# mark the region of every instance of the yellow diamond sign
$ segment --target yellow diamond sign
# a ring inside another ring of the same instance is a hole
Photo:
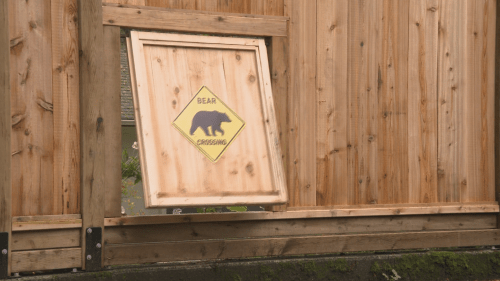
[[[214,163],[218,160],[242,130],[245,126],[245,122],[221,100],[205,86],[203,86],[173,122],[173,126],[183,135],[200,151],[209,159]]]

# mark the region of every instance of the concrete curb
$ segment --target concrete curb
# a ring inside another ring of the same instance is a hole
[[[227,281],[260,280],[384,280],[485,280],[500,279],[500,251],[492,250],[481,250],[477,251],[435,251],[389,254],[363,254],[297,257],[285,258],[261,259],[200,262],[182,262],[107,268],[106,270],[98,272],[86,272],[68,273],[63,271],[55,272],[49,275],[26,276],[14,279],[19,281],[38,280],[121,280],[125,281],[140,280],[223,280]]]

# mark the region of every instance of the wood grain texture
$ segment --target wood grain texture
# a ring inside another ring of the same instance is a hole
[[[496,245],[500,240],[500,230],[441,231],[434,231],[399,233],[367,234],[312,236],[305,236],[281,238],[268,238],[221,240],[192,241],[168,243],[133,244],[110,245],[104,249],[105,265],[111,265],[190,260],[203,260],[237,258],[253,256],[277,256],[311,254],[322,254],[344,252],[427,248],[440,247],[453,247],[487,245]]]
[[[316,136],[317,148],[317,171],[316,206],[344,205],[348,204],[347,195],[349,186],[346,177],[348,171],[347,158],[347,124],[348,112],[347,101],[348,97],[347,88],[348,50],[347,46],[348,36],[348,1],[341,1],[320,0],[318,4],[317,28],[319,34],[317,48],[317,83],[318,93],[317,100],[317,132]]]
[[[348,51],[348,103],[349,117],[347,125],[348,181],[347,200],[348,204],[374,204],[378,202],[379,182],[377,170],[382,168],[377,163],[378,141],[378,94],[381,89],[379,83],[379,67],[381,58],[382,42],[381,34],[383,10],[382,1],[361,1],[349,1],[348,32]]]
[[[104,75],[103,42],[102,9],[102,1],[98,0],[78,1],[79,37],[80,67],[79,71],[80,77],[80,90],[81,136],[80,140],[81,150],[81,208],[83,224],[82,231],[82,248],[85,248],[85,232],[87,227],[103,227],[103,222],[105,210],[105,138],[105,129],[108,121],[104,119]],[[80,266],[85,267],[85,260],[83,256],[79,261],[84,261]]]
[[[288,89],[289,77],[288,62],[289,42],[287,37],[273,37],[270,41],[270,46],[268,49],[271,75],[271,79],[275,111],[277,122],[280,145],[282,154],[281,157],[286,176],[288,174],[286,168],[286,163],[289,163],[288,142],[288,100]],[[267,210],[280,211],[286,211],[286,205],[280,205],[278,206],[267,207]]]
[[[14,232],[12,238],[12,251],[30,250],[51,249],[63,248],[79,247],[81,242],[81,233],[80,229],[77,228],[73,229],[67,229],[32,231]]]
[[[105,217],[121,217],[121,197],[122,177],[121,162],[122,146],[121,123],[121,76],[120,53],[120,28],[115,26],[103,26],[104,36],[104,65],[105,69],[104,100],[106,110],[104,112],[104,119],[107,123],[105,138],[105,166],[106,170],[105,183]]]
[[[467,118],[466,122],[467,130],[467,150],[465,154],[467,161],[467,176],[466,183],[468,191],[468,201],[474,201],[482,200],[486,198],[493,198],[494,174],[493,176],[494,160],[491,156],[494,148],[494,124],[489,120],[494,120],[494,63],[493,59],[495,50],[494,42],[495,24],[495,1],[485,0],[467,3],[468,20],[467,31],[467,46],[468,50],[467,67],[469,82],[467,101]]]
[[[409,203],[408,160],[408,53],[409,48],[408,43],[409,38],[407,25],[409,13],[409,0],[392,0],[383,2],[383,13],[381,25],[382,36],[377,40],[382,40],[380,58],[378,65],[377,91],[378,101],[378,134],[374,138],[378,145],[378,152],[376,164],[379,168],[377,177],[378,181],[377,203],[381,204],[400,203]]]
[[[12,271],[15,272],[36,271],[57,269],[74,268],[80,267],[82,263],[82,252],[81,248],[66,248],[62,249],[39,250],[29,251],[12,252]]]
[[[409,31],[409,49],[408,72],[408,92],[413,94],[408,95],[408,129],[409,167],[410,203],[429,203],[438,201],[437,192],[437,83],[438,17],[439,1],[433,0],[420,1],[410,0]]]
[[[289,60],[290,78],[288,111],[289,109],[289,163],[287,163],[288,174],[289,206],[316,206],[316,142],[314,137],[316,133],[316,54],[316,0],[311,1],[287,1],[287,8],[290,18],[289,34],[290,46]]]
[[[331,218],[309,219],[230,222],[196,223],[168,224],[161,225],[119,226],[106,228],[106,233],[104,240],[106,245],[130,243],[155,243],[175,241],[238,238],[253,237],[251,238],[299,235],[324,235],[335,234],[388,232],[446,230],[492,229],[496,227],[496,214],[467,214],[465,215],[441,215],[385,217],[355,218]]]
[[[178,206],[201,205],[270,204],[286,201],[286,193],[274,112],[269,73],[269,67],[265,61],[266,52],[263,40],[179,35],[164,35],[152,33],[138,33],[132,32],[132,47],[138,91],[134,90],[134,99],[138,107],[137,119],[141,126],[140,152],[148,168],[143,170],[147,183],[145,193],[152,206]],[[190,102],[202,85],[207,86],[213,93],[246,122],[245,127],[217,163],[212,163],[175,129],[171,124]],[[164,143],[165,138],[172,141]]]
[[[146,0],[103,0],[103,3],[122,4],[129,5],[131,5],[146,6]]]
[[[136,225],[179,223],[239,221],[256,220],[302,219],[307,218],[355,217],[366,216],[374,217],[378,216],[411,215],[440,214],[490,213],[499,213],[499,205],[495,202],[486,202],[480,204],[474,203],[455,205],[457,204],[447,204],[443,206],[430,204],[412,204],[409,206],[402,204],[390,205],[386,207],[380,207],[374,208],[370,204],[361,209],[360,206],[340,206],[334,209],[327,207],[322,209],[312,210],[308,210],[311,206],[301,207],[289,207],[286,212],[259,212],[237,213],[213,214],[191,214],[171,216],[169,215],[162,215],[139,217],[105,218],[105,226]]]
[[[54,177],[53,211],[51,215],[64,214],[80,214],[80,161],[80,154],[79,75],[77,4],[77,0],[51,0],[52,56],[52,83],[54,126],[54,165],[53,169]]]
[[[120,7],[110,4],[103,6],[103,24],[135,28],[152,29],[171,30],[187,32],[207,33],[230,34],[261,36],[286,36],[286,18],[282,17],[261,16],[218,13],[205,13],[187,10],[181,10],[159,9],[144,7],[136,7],[132,6]]]
[[[500,201],[500,48],[497,47],[495,55],[495,119],[494,121],[495,125],[495,133],[494,131],[495,139],[495,199]],[[497,16],[500,15],[500,5],[497,1],[496,12],[497,15],[496,20],[496,46],[499,46],[500,46],[500,18]],[[497,222],[497,228],[500,228],[500,218]]]
[[[11,48],[10,68],[12,73],[10,82],[11,86],[12,142],[11,146],[12,160],[12,203],[13,215],[48,215],[53,213],[54,183],[54,145],[52,73],[51,18],[50,0],[41,1],[9,1],[9,21]]]
[[[0,200],[0,232],[7,232],[9,241],[8,247],[9,251],[9,255],[8,262],[11,263],[11,245],[12,201],[12,174],[11,165],[12,161],[11,152],[11,99],[10,76],[10,49],[9,26],[9,3],[3,0],[0,4],[0,61],[3,61],[0,65],[0,102],[1,106],[0,113]],[[10,265],[7,269],[7,275],[10,276]]]
[[[55,229],[80,228],[82,227],[82,222],[81,215],[51,215],[47,216],[35,216],[13,217],[12,222],[12,231],[24,231],[36,230]]]
[[[109,3],[132,4],[131,1],[142,1],[144,6],[149,6],[173,9],[183,9],[207,11],[214,11],[232,13],[239,13],[265,15],[273,15],[282,16],[283,14],[284,0],[105,0]],[[142,4],[133,4],[137,6]]]
[[[465,100],[467,79],[465,75],[466,49],[466,34],[467,22],[462,19],[466,17],[466,7],[465,2],[454,3],[447,1],[440,1],[439,17],[440,21],[439,37],[438,64],[439,79],[438,84],[438,192],[438,200],[442,202],[460,202],[460,178],[464,177],[459,167],[464,166],[463,150],[465,149],[464,142],[464,121],[461,117],[464,113]]]

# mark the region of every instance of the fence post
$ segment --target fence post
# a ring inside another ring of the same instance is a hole
[[[6,236],[8,238],[6,242],[0,241],[0,245],[7,246],[7,249],[0,247],[0,280],[10,276],[11,262],[11,249],[10,247],[11,237],[12,214],[11,207],[11,130],[10,75],[10,52],[9,29],[9,13],[8,11],[9,1],[0,1],[0,108],[0,200],[0,233],[4,233],[2,237]],[[7,250],[6,254],[4,250]]]
[[[87,241],[92,241],[102,250],[102,235],[97,242],[93,236],[90,240],[86,237],[92,234],[91,228],[99,228],[103,231],[104,224],[105,156],[105,130],[107,122],[104,118],[104,71],[103,48],[102,0],[80,0],[78,4],[79,22],[80,96],[81,132],[81,197],[82,225],[82,269],[93,270],[99,270],[103,261],[96,263],[88,252]]]

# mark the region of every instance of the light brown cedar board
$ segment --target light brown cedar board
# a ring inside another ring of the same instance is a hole
[[[137,32],[131,32],[131,63],[134,67],[132,74],[134,82],[133,93],[144,183],[145,204],[147,208],[162,207],[250,205],[282,204],[287,202],[286,184],[281,158],[266,49],[263,39],[237,38]],[[246,126],[217,163],[212,163],[171,125],[175,119],[202,86],[206,86],[245,121]],[[166,198],[160,194],[170,194]]]

